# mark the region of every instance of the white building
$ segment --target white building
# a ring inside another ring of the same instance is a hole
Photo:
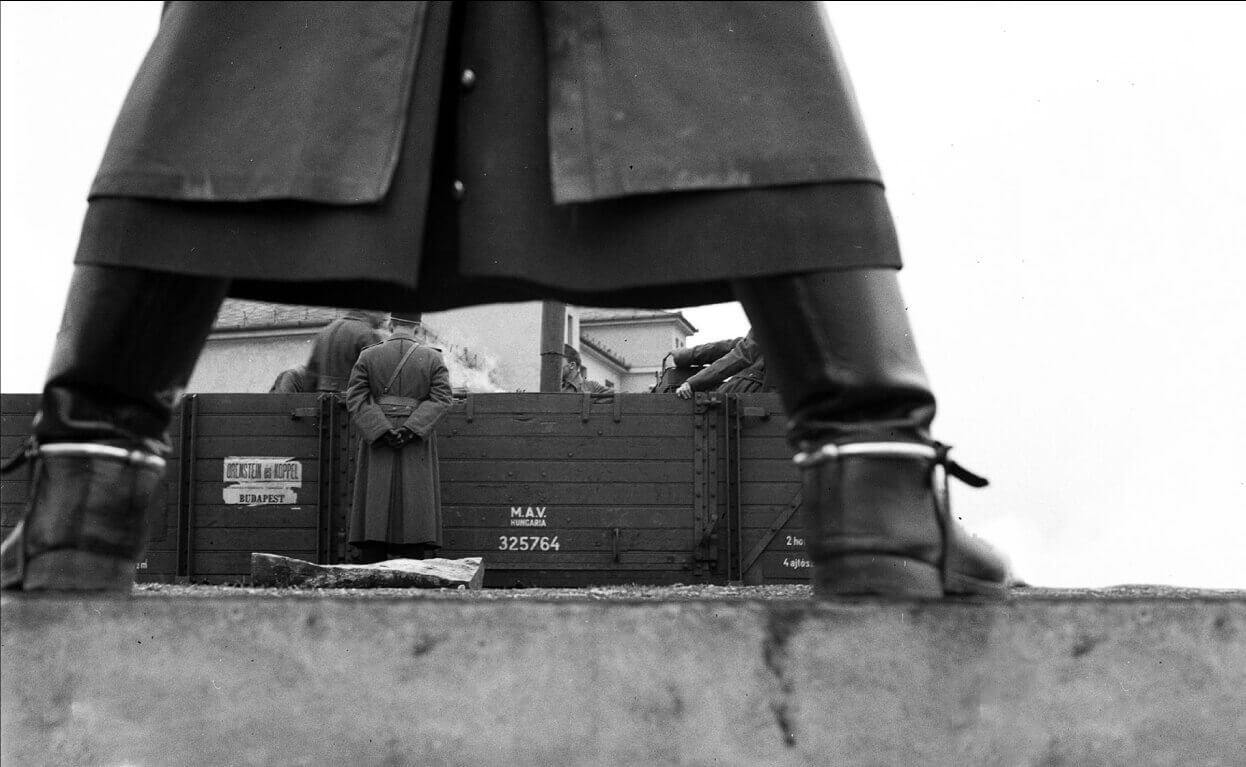
[[[680,313],[663,310],[613,309],[578,309],[573,307],[570,311],[578,314],[581,355],[589,369],[589,378],[599,381],[595,364],[591,362],[588,352],[602,345],[627,361],[626,369],[621,371],[617,384],[624,392],[647,392],[656,382],[661,373],[663,360],[672,350],[685,347],[687,337],[698,330]]]

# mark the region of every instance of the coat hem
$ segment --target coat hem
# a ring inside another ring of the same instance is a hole
[[[344,180],[337,177],[302,175],[289,179],[274,181],[247,176],[220,176],[206,175],[199,177],[177,174],[131,172],[100,174],[92,186],[88,196],[89,201],[105,197],[141,198],[174,201],[201,202],[251,202],[288,200],[335,205],[358,205],[376,203],[385,197],[388,183],[381,187],[371,182]]]

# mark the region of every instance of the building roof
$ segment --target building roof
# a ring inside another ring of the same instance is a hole
[[[606,324],[642,320],[652,320],[656,321],[665,320],[681,323],[685,328],[687,334],[697,333],[697,328],[691,324],[682,312],[658,309],[595,309],[580,309],[580,324]]]
[[[586,333],[581,330],[580,339],[581,343],[620,367],[625,370],[630,369],[631,365],[621,356],[608,347],[600,340]]]
[[[346,314],[349,310],[336,308],[280,304],[231,298],[224,301],[213,326],[214,331],[283,329],[288,328],[321,327]]]

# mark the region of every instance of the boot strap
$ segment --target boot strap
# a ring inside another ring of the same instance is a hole
[[[31,463],[38,457],[71,456],[91,457],[115,460],[135,466],[144,466],[152,469],[163,470],[166,465],[165,459],[155,454],[139,450],[128,450],[124,448],[94,443],[53,443],[40,445],[31,437],[11,456],[0,465],[0,474],[8,473],[24,464]]]
[[[93,443],[52,443],[39,446],[38,451],[41,456],[48,457],[79,456],[115,460],[132,465],[162,470],[166,465],[165,459],[157,455],[143,451]]]
[[[805,468],[843,457],[863,456],[889,458],[910,458],[930,461],[935,465],[941,467],[950,475],[973,487],[983,487],[989,484],[987,479],[966,469],[948,456],[951,447],[937,442],[932,445],[904,442],[862,442],[838,445],[833,443],[823,444],[812,450],[798,452],[792,460],[798,467]]]

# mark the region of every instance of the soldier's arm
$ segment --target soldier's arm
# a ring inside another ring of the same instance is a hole
[[[730,352],[742,339],[737,337],[675,350],[672,354],[672,361],[675,367],[682,368],[709,364],[719,359]]]
[[[703,391],[715,387],[732,375],[750,366],[752,362],[744,344],[747,337],[739,342],[727,353],[689,378],[685,383],[694,391]]]
[[[352,420],[366,441],[373,443],[385,436],[390,430],[390,422],[382,410],[373,400],[370,383],[370,371],[365,356],[361,355],[353,367],[345,394],[345,401]]]
[[[448,371],[440,354],[434,352],[430,367],[430,390],[427,398],[420,402],[411,415],[404,423],[404,427],[420,437],[425,438],[449,409],[453,403],[453,396]]]

